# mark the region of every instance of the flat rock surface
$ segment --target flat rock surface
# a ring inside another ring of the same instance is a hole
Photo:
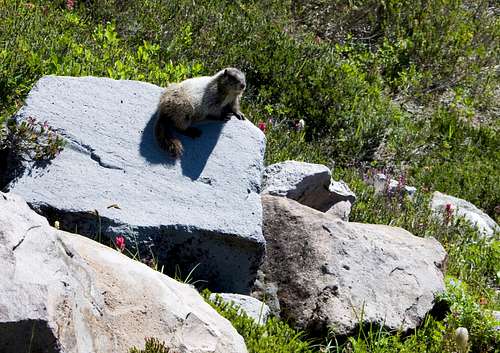
[[[496,232],[500,232],[500,228],[496,222],[487,214],[468,201],[436,191],[434,191],[430,207],[438,217],[443,217],[445,213],[446,207],[449,204],[455,217],[462,217],[467,220],[470,224],[474,226],[485,236],[491,236]]]
[[[259,282],[260,288],[255,288],[254,293],[276,293],[282,317],[300,327],[322,332],[331,326],[337,334],[344,335],[354,332],[360,323],[384,326],[392,330],[407,330],[417,327],[434,305],[435,295],[444,290],[443,271],[447,255],[440,243],[432,238],[419,238],[400,228],[387,226],[344,222],[339,219],[317,211],[286,198],[265,195],[263,199],[264,219],[264,233],[267,243],[267,252]],[[265,289],[271,287],[272,291]]]
[[[50,221],[60,220],[62,228],[92,237],[104,235],[112,239],[119,234],[127,239],[127,246],[137,246],[149,255],[149,247],[166,265],[167,272],[178,264],[186,275],[194,265],[200,263],[194,276],[208,281],[212,289],[236,292],[246,292],[261,258],[264,246],[261,228],[262,214],[259,194],[265,144],[265,138],[261,131],[248,121],[240,121],[234,118],[227,123],[207,122],[197,126],[203,131],[199,139],[181,138],[184,145],[184,156],[176,162],[157,146],[153,132],[154,115],[162,88],[143,82],[90,77],[82,78],[47,76],[39,80],[26,99],[26,105],[16,114],[19,120],[31,117],[45,121],[67,141],[66,147],[49,165],[39,168],[28,164],[22,174],[9,185],[7,189],[22,196],[36,211],[48,217]]]
[[[144,337],[156,337],[174,352],[189,353],[247,353],[243,340],[229,322],[212,309],[192,287],[178,282],[112,249],[84,237],[57,230],[49,226],[46,219],[32,211],[21,198],[12,194],[0,194],[0,353],[36,352],[61,353],[105,353],[126,352],[133,346],[144,348]]]

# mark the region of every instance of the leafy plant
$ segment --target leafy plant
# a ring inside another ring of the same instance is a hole
[[[3,131],[0,135],[0,149],[8,149],[16,161],[36,161],[38,162],[53,159],[64,148],[64,140],[49,126],[47,122],[38,122],[34,117],[30,117],[26,120],[18,124],[12,120],[8,126],[4,127]]]
[[[154,338],[146,338],[145,343],[145,348],[141,349],[134,347],[129,350],[129,353],[172,353],[174,352],[166,347],[164,342],[160,342],[158,339]]]
[[[202,294],[207,302],[220,314],[231,322],[240,335],[244,338],[249,353],[257,352],[262,353],[272,352],[293,353],[308,353],[313,351],[304,334],[293,329],[284,322],[272,317],[263,325],[257,324],[253,319],[249,317],[237,307],[231,303],[224,302],[218,295],[213,302],[210,299],[210,291],[204,290]]]

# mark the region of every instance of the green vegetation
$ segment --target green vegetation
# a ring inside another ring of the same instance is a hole
[[[432,218],[428,207],[429,193],[423,192],[413,201],[385,195],[377,196],[362,180],[369,167],[383,170],[395,176],[405,176],[408,183],[424,191],[437,190],[469,200],[498,221],[500,200],[499,80],[500,24],[497,3],[484,0],[389,0],[229,1],[209,0],[201,2],[188,1],[114,0],[76,1],[75,9],[68,9],[64,1],[26,1],[0,0],[0,125],[0,148],[20,148],[22,153],[42,157],[55,155],[63,144],[56,137],[34,136],[30,126],[7,128],[6,120],[22,106],[23,99],[36,81],[44,75],[91,75],[148,81],[160,85],[202,74],[210,75],[226,66],[236,66],[246,73],[249,87],[242,102],[243,110],[254,123],[267,123],[267,163],[290,159],[321,163],[332,167],[337,178],[343,178],[359,196],[352,213],[352,220],[401,226],[419,236],[435,236],[449,253],[448,274],[454,278],[443,298],[451,307],[444,320],[431,317],[415,332],[407,336],[374,328],[365,330],[339,344],[333,336],[312,340],[274,319],[261,329],[231,308],[218,303],[217,310],[230,319],[245,339],[250,352],[455,352],[453,331],[462,324],[470,331],[471,352],[494,352],[500,341],[499,334],[494,332],[487,310],[500,309],[500,247],[498,234],[485,240],[461,219],[445,224]],[[161,352],[159,342],[151,340],[145,352]],[[299,119],[305,119],[305,131],[299,131],[291,127]]]
[[[154,338],[147,338],[145,341],[145,348],[142,350],[135,347],[129,350],[129,353],[170,353],[170,351],[164,344],[164,342],[160,342],[160,341]]]
[[[287,352],[306,353],[313,352],[311,346],[305,338],[303,333],[295,331],[285,323],[274,318],[270,318],[265,325],[259,325],[244,313],[240,312],[238,308],[230,304],[224,302],[218,295],[213,302],[209,300],[210,292],[206,289],[202,294],[208,302],[223,316],[229,320],[244,339],[249,352],[260,352],[264,353],[281,352]]]

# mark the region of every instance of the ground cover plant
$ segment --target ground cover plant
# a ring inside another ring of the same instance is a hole
[[[428,207],[429,191],[438,190],[471,201],[499,222],[500,207],[499,70],[500,23],[495,2],[480,0],[387,1],[375,0],[341,1],[189,1],[185,0],[167,1],[24,1],[0,0],[0,149],[13,148],[9,142],[15,134],[6,122],[22,105],[24,97],[39,78],[47,74],[81,76],[88,75],[140,80],[162,85],[199,75],[210,75],[226,66],[236,66],[246,73],[249,88],[243,98],[242,107],[248,118],[265,130],[267,141],[266,162],[272,163],[289,159],[321,163],[333,168],[335,176],[346,180],[359,197],[351,215],[354,221],[389,224],[402,227],[419,236],[435,236],[449,253],[448,290],[442,299],[449,303],[450,311],[444,318],[430,317],[416,332],[405,335],[372,328],[339,343],[334,336],[319,338],[296,332],[275,319],[266,328],[258,328],[226,306],[216,305],[220,312],[230,318],[245,339],[251,352],[456,352],[453,333],[458,326],[468,326],[472,352],[494,352],[500,340],[488,312],[500,308],[500,249],[498,233],[490,239],[482,239],[476,231],[459,219],[446,224],[433,218]],[[404,175],[407,182],[423,191],[413,201],[376,193],[362,181],[369,168],[383,170],[397,177]],[[31,140],[41,152],[56,153],[63,144],[44,144],[46,140],[30,135]],[[305,129],[296,128],[300,119],[305,120]],[[150,345],[156,349],[160,343],[151,341]]]

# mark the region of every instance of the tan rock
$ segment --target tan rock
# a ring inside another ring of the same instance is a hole
[[[0,353],[25,353],[30,345],[32,351],[90,353],[127,352],[131,346],[144,347],[144,337],[156,337],[178,352],[204,353],[209,352],[247,352],[244,342],[228,321],[217,314],[192,287],[178,282],[114,250],[84,237],[57,230],[49,226],[46,219],[34,213],[20,197],[0,193]]]
[[[264,233],[267,243],[267,252],[260,280],[261,288],[255,288],[254,294],[272,292],[265,289],[274,286],[281,311],[281,316],[299,327],[322,331],[331,326],[339,334],[348,334],[354,331],[358,324],[374,324],[397,330],[406,330],[414,328],[421,323],[426,314],[433,308],[435,295],[444,290],[443,273],[446,257],[443,247],[434,239],[419,238],[400,228],[381,225],[350,223],[317,211],[286,198],[269,196],[263,196],[264,220]]]

